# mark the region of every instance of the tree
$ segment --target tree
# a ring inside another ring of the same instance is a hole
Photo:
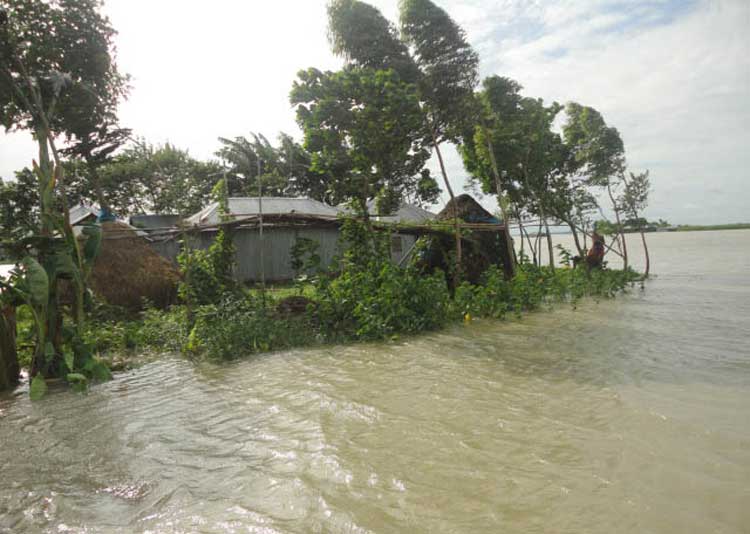
[[[644,219],[639,215],[646,207],[648,203],[648,196],[651,186],[650,187],[649,171],[647,170],[640,174],[629,173],[629,178],[623,173],[620,177],[624,186],[622,191],[617,201],[618,207],[634,221],[641,236],[646,260],[645,277],[648,277],[650,269],[650,257],[644,231]]]
[[[420,71],[418,86],[426,119],[426,125],[439,163],[444,184],[455,207],[455,197],[448,178],[440,147],[441,143],[447,141],[459,144],[464,132],[475,124],[477,119],[477,110],[474,99],[474,89],[478,83],[478,71],[479,57],[467,41],[465,33],[446,12],[429,0],[400,0],[400,26],[402,38],[411,47],[414,59]],[[461,241],[457,214],[453,214],[456,228],[457,277],[460,277],[461,254]],[[506,220],[506,237],[510,248],[511,243]]]
[[[23,252],[22,248],[17,248],[17,244],[27,236],[34,233],[39,225],[39,202],[36,177],[30,169],[24,169],[15,173],[15,181],[4,181],[0,179],[0,231],[2,235],[2,246],[9,257],[15,259]]]
[[[601,114],[595,109],[571,102],[566,107],[567,120],[563,127],[563,136],[571,155],[570,166],[572,172],[579,175],[585,187],[597,187],[605,189],[613,205],[624,262],[626,269],[628,262],[627,249],[618,206],[614,194],[615,178],[624,174],[625,165],[624,144],[616,128],[607,126]]]
[[[331,205],[338,205],[343,200],[336,197],[335,192],[329,188],[329,177],[326,173],[318,171],[312,168],[312,156],[307,150],[290,136],[282,132],[278,136],[279,144],[277,151],[276,165],[278,173],[287,177],[287,191],[295,195],[306,196]]]
[[[455,197],[449,181],[439,145],[445,141],[457,142],[466,128],[466,123],[474,120],[473,89],[477,82],[478,56],[467,42],[463,30],[440,8],[428,0],[407,0],[400,3],[401,40],[397,37],[395,29],[376,8],[355,0],[339,0],[331,3],[329,9],[329,35],[334,53],[345,57],[351,65],[375,68],[392,68],[400,74],[402,80],[416,82],[423,114],[423,124],[438,159],[444,184],[452,201]],[[457,256],[456,261],[459,268],[461,259],[461,238],[458,218],[454,217]],[[457,277],[461,271],[456,268]]]
[[[194,159],[188,152],[168,144],[161,146],[156,146],[140,141],[128,147],[109,162],[98,168],[104,197],[113,210],[122,215],[137,213],[155,213],[189,215],[202,209],[210,200],[211,190],[222,176],[222,167],[216,162],[205,162]]]
[[[81,158],[86,166],[85,174],[88,178],[85,190],[93,190],[96,195],[96,199],[103,213],[108,213],[110,209],[109,202],[103,188],[100,172],[100,168],[112,159],[113,153],[123,146],[131,136],[132,132],[130,129],[120,128],[113,124],[105,122],[101,124],[81,123],[74,135],[74,139],[70,147],[60,152],[67,156]]]
[[[8,130],[31,130],[39,147],[39,160],[33,167],[38,180],[40,208],[40,231],[33,241],[37,258],[24,257],[23,270],[14,277],[14,291],[31,305],[35,313],[38,334],[31,375],[61,376],[67,371],[80,370],[91,373],[94,365],[83,343],[72,343],[75,354],[73,361],[63,358],[64,335],[61,309],[58,298],[60,280],[71,279],[74,297],[73,314],[77,339],[83,334],[85,277],[89,265],[96,253],[100,232],[93,228],[86,233],[88,240],[83,249],[71,227],[66,201],[64,172],[56,145],[57,136],[69,136],[97,116],[96,123],[114,115],[117,103],[126,93],[126,77],[120,74],[115,63],[113,42],[114,30],[98,10],[100,3],[95,0],[2,0],[3,15],[0,21],[0,123]],[[55,205],[56,191],[60,192],[63,205],[62,213]],[[39,390],[32,385],[32,392]]]
[[[396,29],[381,13],[378,9],[366,3],[356,0],[332,0],[328,7],[328,36],[334,54],[343,57],[349,65],[377,70],[393,69],[398,73],[402,80],[408,83],[417,83],[420,77],[420,72],[405,43],[400,40]]]
[[[520,94],[522,86],[514,80],[493,75],[483,81],[483,90],[476,96],[484,111],[484,118],[473,130],[473,134],[466,134],[460,149],[466,169],[470,172],[471,179],[479,181],[484,192],[507,196],[509,203],[518,218],[521,235],[521,248],[523,252],[524,236],[528,241],[536,263],[536,249],[524,229],[523,221],[527,214],[537,217],[546,230],[550,265],[554,260],[547,220],[552,211],[550,204],[554,201],[553,180],[558,188],[562,153],[560,136],[551,130],[552,124],[562,107],[556,103],[546,107],[541,99],[525,98]]]
[[[339,72],[324,72],[314,69],[300,72],[291,93],[291,102],[297,106],[297,120],[305,135],[305,147],[312,155],[312,170],[331,176],[329,186],[335,197],[351,201],[357,213],[364,216],[369,226],[368,200],[379,199],[379,212],[386,203],[392,208],[393,198],[400,198],[407,193],[418,194],[420,173],[429,155],[423,144],[422,116],[414,86],[403,82],[394,70],[376,71],[365,68],[352,68]]]

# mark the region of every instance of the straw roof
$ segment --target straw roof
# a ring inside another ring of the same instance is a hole
[[[140,236],[133,227],[121,222],[114,221],[102,223],[103,238],[100,252],[91,274],[90,284],[95,293],[109,303],[133,310],[141,310],[144,297],[158,307],[165,307],[176,302],[176,290],[179,279],[179,273],[170,261],[158,254],[149,244],[148,240]]]

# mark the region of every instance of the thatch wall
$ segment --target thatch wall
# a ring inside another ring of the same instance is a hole
[[[138,235],[133,227],[120,222],[103,222],[102,226],[103,238],[100,253],[96,260],[89,282],[95,294],[110,304],[124,307],[133,310],[141,310],[144,298],[158,307],[165,307],[175,303],[179,273],[172,263],[158,254],[149,244],[146,239]]]
[[[493,264],[502,267],[508,279],[512,274],[512,261],[508,256],[508,248],[503,230],[493,231],[475,230],[464,233],[462,240],[462,279],[474,283],[478,283],[483,273]],[[456,216],[465,223],[479,223],[496,224],[501,223],[468,194],[462,194],[449,202],[437,216],[437,220],[452,221]],[[455,251],[455,237],[448,235],[434,235],[422,238],[427,241],[425,251],[419,263],[423,269],[430,272],[439,268],[448,273],[452,268]]]

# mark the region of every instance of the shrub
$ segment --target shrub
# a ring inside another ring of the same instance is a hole
[[[187,309],[182,306],[175,306],[163,311],[153,308],[146,309],[142,314],[140,326],[130,333],[130,339],[133,346],[140,348],[151,348],[166,351],[178,352],[183,350],[188,343],[189,325]]]
[[[196,312],[195,324],[190,333],[187,345],[189,351],[208,355],[213,358],[228,360],[252,353],[281,349],[311,343],[315,338],[314,332],[306,317],[283,317],[271,311],[275,309],[272,297],[266,297],[265,306],[259,298],[251,296],[228,296],[217,304],[201,306]]]
[[[317,304],[316,318],[322,335],[329,339],[340,339],[351,338],[365,340],[385,339],[399,333],[411,333],[439,328],[449,320],[448,314],[450,297],[444,275],[440,272],[425,277],[414,270],[396,267],[389,262],[373,262],[364,268],[346,270],[337,278],[331,281],[325,280],[317,286],[314,298]]]
[[[217,234],[211,246],[206,250],[191,250],[187,244],[177,258],[182,275],[182,279],[178,287],[178,295],[183,302],[194,306],[219,302],[223,297],[225,293],[232,292],[237,289],[233,277],[235,248],[232,239],[231,233],[222,229]]]

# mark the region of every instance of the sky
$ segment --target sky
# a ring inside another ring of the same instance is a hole
[[[599,109],[608,124],[617,127],[623,138],[631,171],[651,170],[652,191],[646,217],[678,223],[703,224],[750,221],[750,0],[435,0],[462,26],[481,57],[480,74],[508,76],[524,85],[523,95],[563,103],[574,101]],[[199,158],[211,158],[218,147],[217,138],[261,133],[273,140],[281,130],[301,139],[287,96],[298,71],[307,67],[336,70],[343,63],[331,54],[326,36],[325,0],[238,1],[234,0],[106,0],[104,9],[119,34],[116,40],[120,70],[132,75],[132,92],[119,109],[121,124],[152,143],[170,142]],[[29,133],[0,134],[0,177],[7,179],[36,156]],[[464,191],[467,177],[455,149],[446,147],[448,173],[455,191]],[[371,2],[395,23],[398,0],[375,0]],[[482,201],[489,209],[497,205],[487,196]]]

